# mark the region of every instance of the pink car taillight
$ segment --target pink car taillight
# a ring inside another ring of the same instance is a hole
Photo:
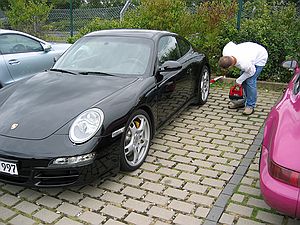
[[[273,160],[269,159],[269,172],[272,177],[282,182],[296,187],[300,187],[300,173],[283,167],[275,163]]]

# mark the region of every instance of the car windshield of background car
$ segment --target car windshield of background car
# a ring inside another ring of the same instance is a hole
[[[120,75],[142,75],[148,70],[152,50],[153,42],[149,39],[144,38],[126,37],[104,36],[93,36],[91,37],[84,37],[73,45],[56,63],[53,68],[58,69],[69,70],[84,74],[84,72],[91,72],[91,75],[111,74]],[[92,73],[97,72],[99,73]]]

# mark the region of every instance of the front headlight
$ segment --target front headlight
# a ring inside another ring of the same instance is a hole
[[[69,131],[69,137],[72,142],[78,144],[83,143],[87,141],[93,137],[98,131],[99,130],[103,123],[104,118],[104,114],[101,109],[96,108],[92,108],[85,111],[78,116],[73,123]]]

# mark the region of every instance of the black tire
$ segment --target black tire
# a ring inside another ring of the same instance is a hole
[[[210,85],[210,74],[209,69],[207,65],[204,65],[201,71],[200,77],[199,77],[197,94],[196,99],[196,104],[198,105],[202,105],[206,103],[209,95]],[[205,95],[204,93],[205,90]]]
[[[139,109],[130,116],[126,125],[125,130],[122,136],[122,147],[120,155],[120,167],[122,171],[133,171],[137,169],[142,165],[145,160],[147,156],[149,151],[151,138],[152,138],[153,130],[150,118],[148,114],[143,110]],[[137,162],[133,159],[138,155]]]

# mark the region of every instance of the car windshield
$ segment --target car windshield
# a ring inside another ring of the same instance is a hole
[[[149,68],[151,55],[151,51],[153,44],[150,39],[142,38],[126,37],[104,36],[92,36],[90,37],[84,37],[73,45],[56,63],[53,68],[56,69],[76,72],[83,75],[126,75],[124,76],[133,75],[144,75]]]

